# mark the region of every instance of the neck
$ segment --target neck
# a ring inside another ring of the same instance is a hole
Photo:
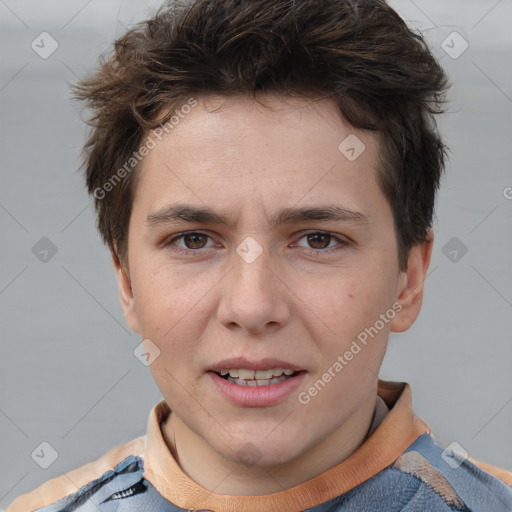
[[[339,464],[357,450],[367,438],[374,414],[376,400],[376,396],[372,395],[339,427],[326,438],[317,444],[286,463],[273,466],[254,466],[250,467],[227,460],[190,429],[172,412],[162,426],[162,431],[167,445],[176,461],[186,475],[202,487],[218,494],[238,496],[255,496],[275,493],[291,488],[315,477]]]

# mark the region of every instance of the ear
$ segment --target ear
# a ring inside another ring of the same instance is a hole
[[[133,331],[140,334],[140,329],[135,307],[135,299],[132,288],[129,273],[125,269],[122,263],[120,263],[118,256],[111,251],[112,260],[117,278],[120,298],[126,322]]]
[[[401,305],[401,309],[392,321],[390,327],[392,332],[402,332],[410,328],[418,316],[422,305],[424,287],[424,283],[430,262],[434,239],[433,231],[429,228],[427,232],[426,240],[413,246],[410,250],[409,254],[407,270],[399,275],[399,283],[397,291],[397,302]]]

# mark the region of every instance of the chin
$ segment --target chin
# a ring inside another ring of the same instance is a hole
[[[296,448],[303,445],[299,440],[300,436],[295,443],[289,437],[286,439],[274,439],[271,441],[263,435],[257,437],[253,436],[249,436],[241,438],[232,439],[228,446],[222,446],[218,453],[224,458],[230,462],[236,464],[241,464],[248,467],[263,467],[276,466],[288,463],[292,461],[300,455]]]

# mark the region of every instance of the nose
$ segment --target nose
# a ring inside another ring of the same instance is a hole
[[[251,262],[246,261],[236,253],[233,256],[233,269],[222,282],[222,296],[218,310],[219,321],[228,329],[242,331],[253,334],[270,334],[282,328],[288,323],[290,315],[289,297],[286,286],[276,276],[277,272],[273,268],[269,255],[264,251],[257,259]]]

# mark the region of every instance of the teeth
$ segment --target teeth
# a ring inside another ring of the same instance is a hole
[[[254,379],[252,380],[236,379],[229,377],[226,379],[230,382],[238,385],[252,387],[266,386],[276,384],[288,379],[289,377],[285,375],[281,375],[280,377],[269,379]]]
[[[278,378],[284,376],[289,376],[293,374],[295,370],[278,368],[257,371],[245,369],[221,369],[220,373],[222,377],[228,375],[233,379],[238,379],[241,381],[249,381],[251,386],[256,385],[257,380],[259,385],[268,385],[263,383],[274,381]]]
[[[277,369],[260,370],[256,371],[244,369],[223,369],[219,372],[223,376],[228,374],[234,378],[238,378],[247,380],[258,379],[263,379],[268,380],[274,377],[278,377],[282,375],[291,375],[295,372],[290,369],[285,369],[275,368]]]
[[[255,375],[255,371],[252,370],[240,369],[238,371],[238,378],[246,380],[254,379]],[[231,369],[230,371],[230,376],[234,377],[231,373]]]
[[[265,379],[267,380],[272,378],[273,374],[273,370],[259,370],[255,372],[255,379]]]

